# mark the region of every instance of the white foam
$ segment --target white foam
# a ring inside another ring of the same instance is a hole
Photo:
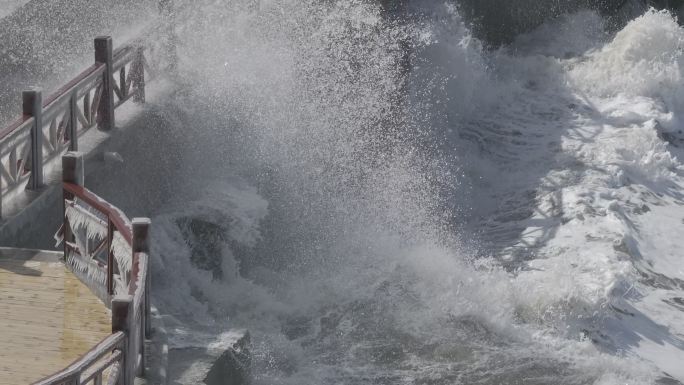
[[[541,376],[564,375],[569,383],[651,383],[664,372],[683,380],[666,354],[679,354],[678,332],[670,328],[680,311],[661,301],[678,295],[679,288],[665,293],[642,279],[637,251],[662,274],[679,275],[676,240],[681,164],[676,153],[661,139],[663,131],[678,132],[681,30],[669,14],[649,11],[610,39],[599,16],[589,11],[567,16],[519,38],[513,46],[487,54],[470,35],[454,7],[433,1],[414,26],[386,25],[376,7],[362,2],[342,1],[324,6],[314,2],[204,4],[188,11],[181,26],[181,79],[190,86],[175,106],[194,118],[187,170],[178,171],[188,186],[203,186],[204,194],[181,194],[154,219],[156,265],[162,270],[153,282],[166,290],[157,295],[165,311],[198,328],[197,336],[235,326],[248,327],[254,336],[256,383],[323,383],[355,378],[443,379],[456,372],[468,379],[497,377],[512,382],[530,373],[526,362],[539,362]],[[224,280],[193,267],[188,258],[190,251],[175,221],[188,215],[228,223],[228,241],[222,247]],[[402,89],[401,39],[414,43],[405,110],[393,115],[396,91]],[[384,347],[397,354],[396,366],[373,363]],[[299,336],[285,335],[292,322],[304,329]],[[182,329],[192,341],[192,325]]]

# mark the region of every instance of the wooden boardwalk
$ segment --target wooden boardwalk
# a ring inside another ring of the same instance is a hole
[[[11,384],[29,384],[64,368],[88,351],[103,339],[111,334],[111,314],[103,303],[60,262],[61,253],[0,248],[0,385]]]

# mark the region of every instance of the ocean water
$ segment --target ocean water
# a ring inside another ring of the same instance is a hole
[[[206,2],[178,11],[179,88],[158,107],[176,112],[171,122],[183,161],[175,175],[183,181],[154,219],[155,293],[157,302],[172,329],[172,344],[209,344],[230,328],[246,327],[252,334],[254,384],[624,384],[677,383],[684,381],[682,328],[684,278],[678,236],[684,222],[681,157],[682,51],[684,31],[667,11],[648,10],[615,32],[594,11],[582,11],[552,20],[498,50],[485,50],[460,17],[457,6],[439,1],[412,4],[409,17],[389,17],[365,1]]]
[[[146,107],[163,124],[148,133],[158,145],[146,145],[144,158],[156,166],[138,170],[136,176],[164,197],[142,191],[130,198],[153,200],[153,300],[165,318],[173,346],[209,346],[232,328],[248,328],[252,337],[252,384],[674,384],[684,382],[684,325],[684,267],[678,247],[684,222],[682,145],[684,31],[667,11],[645,10],[616,28],[614,21],[588,9],[551,20],[500,48],[486,50],[460,15],[457,3],[435,0],[411,1],[406,14],[388,14],[370,1],[259,0],[201,1],[178,3],[175,11],[178,70],[163,83],[172,89]]]
[[[10,14],[27,2],[27,0],[3,0],[0,4],[0,18],[2,18]]]

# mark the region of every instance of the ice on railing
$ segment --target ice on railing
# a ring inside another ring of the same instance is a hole
[[[93,258],[102,250],[99,246],[90,251],[89,245],[98,245],[105,241],[108,235],[108,223],[97,210],[76,200],[66,200],[66,210],[65,215],[74,237],[78,252],[70,252],[67,258],[69,265],[89,282],[95,284],[95,289],[99,292],[106,284],[106,270],[103,270]],[[113,231],[110,250],[113,255],[116,266],[113,276],[114,284],[114,294],[128,294],[128,288],[132,263],[132,248],[119,231]]]
[[[78,276],[100,299],[106,299],[108,295],[106,285],[106,273],[94,260],[85,258],[79,254],[74,252],[71,252],[67,254],[66,263],[72,272]]]
[[[79,254],[75,253],[69,253],[67,260],[67,264],[71,267],[73,271],[86,275],[89,281],[103,285],[107,284],[106,283],[106,273],[98,266],[96,262],[85,258]]]
[[[92,290],[102,299],[107,298],[107,275],[105,270],[94,260],[92,255],[89,255],[87,245],[90,240],[103,240],[107,235],[107,225],[105,221],[84,207],[79,205],[75,201],[66,200],[66,206],[65,215],[75,239],[76,244],[78,248],[78,252],[72,250],[67,253],[66,262],[72,271]]]
[[[132,251],[131,247],[121,234],[120,232],[116,231],[113,236],[111,248],[120,271],[128,273],[130,272],[132,263]]]
[[[111,250],[118,267],[119,274],[115,274],[114,278],[115,280],[115,294],[128,294],[128,286],[132,262],[132,249],[128,243],[121,234],[119,231],[114,232],[111,246]]]
[[[148,268],[149,258],[146,253],[140,253],[138,263],[140,268],[139,272],[135,278],[136,278],[135,284],[136,290],[133,296],[134,306],[134,313],[137,317],[140,315],[136,312],[142,311],[140,305],[143,300],[145,296],[145,291],[147,290],[145,282],[147,274],[149,274]]]
[[[72,201],[66,200],[66,216],[73,230],[85,230],[85,234],[88,239],[104,239],[107,235],[107,223],[96,215],[84,207]]]

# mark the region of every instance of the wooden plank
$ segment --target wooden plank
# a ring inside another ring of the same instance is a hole
[[[2,249],[0,256],[0,338],[0,384],[32,383],[67,367],[88,352],[111,334],[111,313],[94,294],[58,261],[59,254],[43,254],[25,250]]]

